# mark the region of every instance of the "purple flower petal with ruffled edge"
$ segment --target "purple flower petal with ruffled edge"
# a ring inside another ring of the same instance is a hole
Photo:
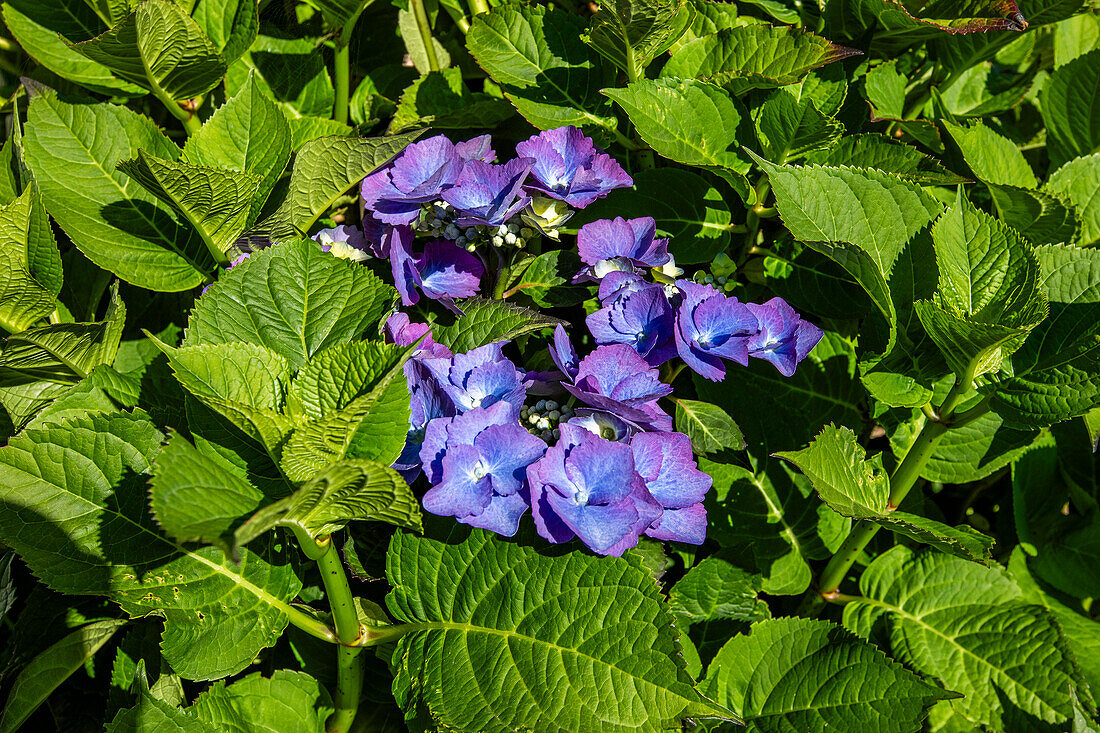
[[[781,298],[776,297],[763,304],[747,304],[748,308],[757,319],[759,332],[748,341],[747,346],[749,356],[766,360],[772,363],[783,376],[790,377],[795,373],[797,366],[810,352],[823,336],[822,330],[808,322],[802,320],[797,312]]]
[[[707,514],[704,505],[700,503],[685,508],[673,509],[665,509],[662,514],[644,533],[649,536],[659,540],[680,542],[697,545],[701,544],[706,540]]]
[[[460,520],[508,535],[514,534],[527,503],[525,488],[527,466],[541,458],[546,449],[545,444],[521,427],[507,404],[499,403],[487,408],[478,408],[453,418],[433,420],[428,426],[420,456],[432,486],[423,498],[424,509],[435,514],[454,516]]]
[[[573,125],[542,132],[516,145],[517,155],[534,159],[531,176],[525,187],[532,194],[540,194],[563,201],[576,208],[582,208],[605,196],[612,190],[633,185],[633,181],[615,160],[594,145],[593,141]]]
[[[636,469],[646,483],[647,489],[664,508],[683,508],[702,502],[712,483],[711,477],[698,469],[689,437],[681,433],[670,432],[666,433],[639,433],[633,436],[630,443],[634,457]]]
[[[487,163],[495,163],[497,155],[492,146],[491,135],[485,134],[460,143],[456,143],[454,148],[456,153],[463,161],[467,162],[477,160]]]
[[[571,380],[576,376],[579,362],[578,355],[562,325],[556,325],[554,333],[553,342],[550,348],[551,357],[561,373]]]
[[[455,224],[466,227],[477,225],[498,226],[519,212],[530,202],[530,198],[522,194],[522,187],[534,160],[527,158],[517,158],[503,165],[493,165],[477,160],[466,163],[454,187],[443,192],[442,198],[460,213]]]
[[[725,377],[724,358],[744,365],[748,364],[748,343],[759,331],[758,321],[746,304],[740,303],[736,298],[725,296],[709,286],[686,280],[676,280],[676,286],[684,295],[676,313],[675,342],[679,355],[690,368],[711,381],[719,381]]]
[[[601,282],[600,295],[603,307],[587,316],[586,324],[598,344],[623,343],[634,349],[652,366],[658,366],[674,356],[676,351],[673,339],[674,313],[663,286],[647,282],[636,276],[624,273],[611,273]]]
[[[503,356],[500,343],[492,343],[448,359],[425,359],[422,363],[436,379],[445,393],[451,398],[460,413],[480,407],[487,407],[499,401],[508,402],[518,421],[520,408],[525,394],[524,373],[519,371],[512,362]]]
[[[409,306],[417,303],[420,297],[417,289],[420,284],[420,279],[415,260],[411,251],[414,233],[410,226],[396,226],[390,228],[383,237],[383,245],[388,252],[394,284],[400,295],[404,305]]]
[[[600,220],[584,225],[578,232],[577,239],[578,251],[583,262],[587,265],[574,277],[574,282],[595,282],[615,271],[633,272],[648,268],[659,267],[669,262],[666,239],[655,238],[656,226],[653,217],[643,217],[629,220],[619,217],[611,220]]]
[[[435,240],[426,245],[423,253],[417,258],[415,265],[420,277],[420,286],[425,295],[432,299],[449,298],[466,298],[477,294],[484,267],[477,257],[455,243],[442,240]]]
[[[656,369],[651,368],[637,352],[625,344],[613,344],[599,347],[581,361],[573,384],[563,383],[563,387],[580,400],[593,407],[611,413],[641,429],[668,431],[672,430],[672,419],[657,405],[657,399],[671,393],[671,386],[660,382]]]
[[[536,528],[543,537],[554,543],[566,542],[575,536],[596,553],[618,556],[637,543],[639,534],[660,517],[662,509],[646,489],[644,481],[634,469],[633,454],[628,446],[604,440],[582,428],[565,424],[562,428],[562,436],[557,445],[549,449],[544,457],[526,468]]]

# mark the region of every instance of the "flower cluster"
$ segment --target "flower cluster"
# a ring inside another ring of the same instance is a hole
[[[703,501],[712,480],[697,467],[689,438],[673,430],[673,419],[660,402],[671,393],[669,361],[675,359],[709,380],[724,379],[727,361],[746,366],[750,357],[767,360],[789,377],[822,335],[778,297],[764,304],[744,303],[707,283],[685,279],[651,217],[593,220],[577,230],[576,248],[583,265],[572,281],[591,290],[598,303],[584,320],[596,347],[581,358],[562,325],[556,328],[549,349],[556,371],[525,371],[507,356],[508,342],[492,343],[458,354],[433,340],[431,328],[398,311],[388,319],[385,330],[390,342],[418,347],[404,366],[411,402],[411,420],[405,448],[395,467],[413,484],[422,474],[429,485],[422,502],[427,511],[505,535],[513,535],[529,511],[539,534],[554,544],[578,538],[596,553],[620,555],[643,536],[699,544],[707,533]],[[362,181],[365,227],[324,230],[315,237],[328,252],[357,262],[385,257],[404,306],[412,306],[425,296],[461,315],[461,299],[476,295],[487,272],[500,278],[504,264],[530,245],[536,251],[577,210],[632,182],[622,168],[574,127],[543,132],[515,146],[516,157],[500,164],[487,135],[455,144],[442,135],[412,144],[389,164]]]

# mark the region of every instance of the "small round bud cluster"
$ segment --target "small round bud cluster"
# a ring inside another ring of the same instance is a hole
[[[730,292],[734,289],[736,282],[734,275],[737,267],[727,255],[721,253],[715,259],[708,270],[701,270],[694,273],[691,279],[695,282],[710,285],[721,291]]]
[[[449,204],[441,200],[424,205],[416,227],[417,234],[452,241],[471,252],[475,251],[478,245],[489,244],[499,248],[506,247],[515,247],[522,250],[531,241],[540,236],[538,230],[523,225],[518,218],[498,226],[484,226],[480,225],[465,227],[458,225],[456,221],[456,210]]]
[[[524,405],[521,409],[521,423],[528,431],[546,441],[557,440],[560,436],[559,424],[572,418],[574,414],[573,409],[568,405],[560,405],[556,400],[540,400],[533,405]]]

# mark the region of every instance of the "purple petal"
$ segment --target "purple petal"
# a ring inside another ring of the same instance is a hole
[[[632,439],[631,444],[637,472],[641,475],[651,495],[665,508],[682,508],[701,502],[712,484],[710,476],[698,469],[688,436],[678,433],[639,433]]]
[[[666,508],[660,518],[655,521],[645,533],[656,539],[668,541],[675,541],[698,545],[702,544],[706,538],[707,517],[704,505],[700,503],[685,508],[675,509]]]
[[[443,516],[467,516],[473,514],[480,514],[490,503],[492,493],[489,478],[480,472],[481,457],[479,452],[475,447],[466,445],[449,446],[441,461],[442,471],[442,480],[426,492],[423,498],[424,508],[431,513]]]
[[[471,297],[477,293],[484,268],[480,260],[475,256],[456,244],[441,240],[435,240],[427,244],[423,253],[416,261],[416,267],[420,275],[422,289],[429,298],[438,299],[442,297],[460,298]]]
[[[383,240],[383,245],[389,252],[391,271],[396,288],[400,294],[404,305],[413,305],[419,301],[419,295],[417,289],[419,282],[419,274],[416,269],[415,262],[410,250],[414,235],[410,226],[396,226],[390,228]]]
[[[540,458],[546,450],[546,444],[516,423],[501,425],[490,425],[475,438],[474,445],[478,448],[486,468],[486,472],[490,475],[493,489],[496,494],[505,495],[514,493],[520,489],[526,477],[526,467]]]
[[[491,499],[489,504],[481,514],[457,518],[459,522],[491,531],[504,536],[510,537],[515,535],[518,530],[521,518],[530,506],[525,490],[505,496],[494,494]]]
[[[561,372],[571,380],[576,376],[578,368],[578,356],[563,326],[557,325],[555,329],[553,344],[550,350],[553,361]]]

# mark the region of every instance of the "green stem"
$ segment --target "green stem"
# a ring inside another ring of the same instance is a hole
[[[315,541],[304,531],[295,527],[294,532],[305,554],[317,562],[330,606],[335,634],[340,645],[337,652],[337,688],[334,698],[335,710],[326,723],[327,733],[346,733],[354,721],[358,709],[362,683],[362,666],[358,656],[361,651],[362,631],[348,579],[338,552],[330,537],[324,537]]]
[[[753,188],[756,199],[749,211],[746,218],[745,228],[746,232],[742,252],[738,265],[742,265],[747,258],[751,249],[755,246],[758,237],[761,218],[761,212],[767,211],[763,204],[770,191],[770,182],[766,173],[762,173]]]
[[[471,14],[476,16],[476,15],[489,12],[490,9],[487,0],[469,0],[469,5],[471,10]]]
[[[333,116],[336,121],[346,124],[348,119],[350,74],[350,49],[343,32],[337,40],[335,52],[335,99]],[[434,56],[434,46],[431,52]],[[351,29],[345,28],[345,32]]]
[[[435,50],[431,27],[423,0],[410,0],[410,3],[422,42],[430,70],[438,72],[441,68]]]
[[[628,83],[633,83],[639,81],[639,70],[637,64],[637,62],[632,49],[628,46],[626,49],[626,71]]]
[[[957,379],[938,411],[938,420],[926,420],[917,438],[890,478],[890,489],[887,511],[895,511],[916,483],[939,442],[951,426],[951,416],[960,399],[970,388],[971,380]],[[799,610],[800,615],[818,615],[825,602],[838,599],[838,589],[849,571],[868,544],[880,529],[880,525],[861,519],[853,527],[852,531],[824,569],[817,584],[816,590],[806,595]]]
[[[337,637],[333,630],[320,621],[300,610],[289,605],[287,608],[280,609],[287,615],[289,622],[298,628],[316,638],[332,643],[338,643]]]

